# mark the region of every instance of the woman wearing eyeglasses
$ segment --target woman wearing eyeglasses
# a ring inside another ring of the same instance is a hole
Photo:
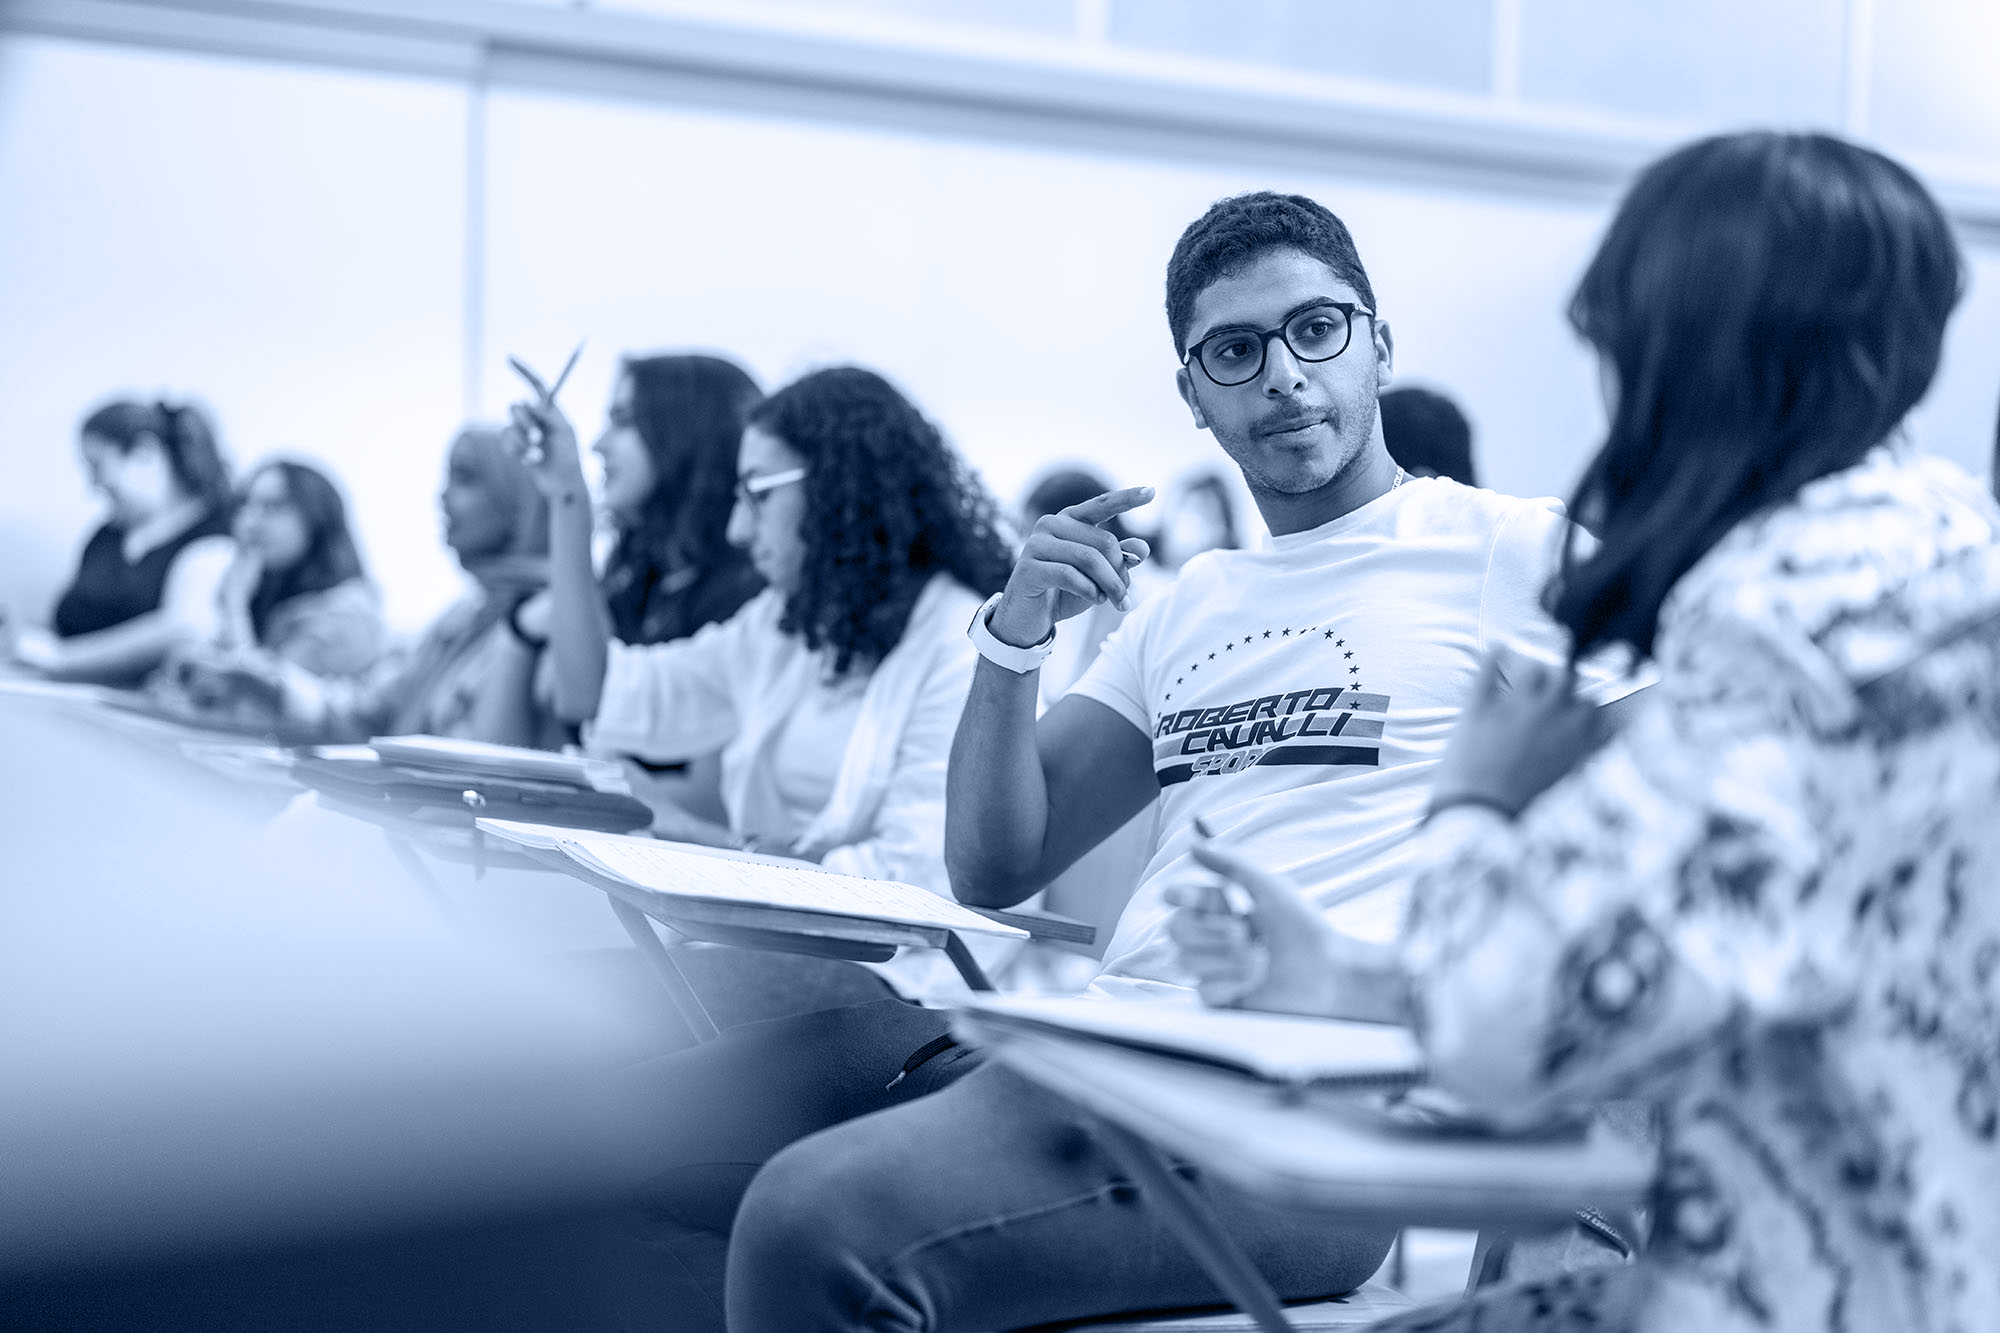
[[[1911,173],[1879,154],[1824,135],[1753,133],[1696,142],[1642,173],[1577,289],[1570,318],[1601,355],[1611,398],[1607,440],[1582,476],[1578,514],[1602,539],[1564,562],[1552,606],[1580,649],[1621,642],[1655,659],[1660,681],[1608,743],[1559,670],[1529,674],[1504,693],[1488,670],[1438,766],[1400,942],[1376,947],[1336,934],[1274,877],[1209,848],[1195,854],[1253,889],[1256,925],[1214,917],[1189,896],[1171,929],[1212,1002],[1414,1023],[1437,1082],[1488,1118],[1519,1125],[1619,1097],[1656,1105],[1663,1135],[1646,1251],[1637,1263],[1483,1292],[1458,1306],[1389,1320],[1395,1330],[1708,1330],[1712,1333],[1991,1329],[2000,1301],[2000,833],[2000,510],[1972,477],[1899,441],[1899,422],[1929,387],[1964,271],[1946,217]]]
[[[808,374],[751,410],[736,461],[737,488],[727,532],[768,585],[733,617],[676,642],[635,647],[610,640],[588,561],[588,508],[573,430],[557,409],[538,402],[514,408],[515,440],[542,451],[536,473],[554,514],[551,637],[560,713],[587,718],[587,747],[667,762],[721,749],[723,825],[665,809],[654,827],[665,838],[802,856],[840,872],[906,881],[948,896],[942,841],[946,760],[975,659],[963,630],[982,599],[1004,585],[1012,560],[997,531],[996,509],[931,423],[881,376],[854,367]]]

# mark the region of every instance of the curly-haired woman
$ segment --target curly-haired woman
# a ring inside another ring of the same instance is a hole
[[[514,408],[516,439],[535,439],[543,457],[536,473],[553,507],[552,638],[558,712],[593,719],[585,736],[590,748],[668,762],[721,748],[725,826],[664,810],[655,830],[677,840],[768,850],[814,860],[841,872],[913,883],[949,895],[942,848],[946,762],[975,661],[963,630],[982,598],[1001,587],[1011,567],[993,504],[931,423],[883,378],[864,369],[836,368],[807,375],[754,408],[742,438],[728,532],[769,586],[733,617],[679,641],[637,647],[611,641],[589,565],[587,501],[573,431],[558,410],[538,402]]]

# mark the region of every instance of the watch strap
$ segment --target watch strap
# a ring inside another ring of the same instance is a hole
[[[1018,647],[1001,641],[991,632],[989,622],[1004,594],[996,593],[987,599],[977,610],[968,629],[968,636],[981,656],[997,665],[1017,674],[1026,674],[1040,668],[1052,653],[1055,637],[1055,628],[1039,643],[1026,647]]]

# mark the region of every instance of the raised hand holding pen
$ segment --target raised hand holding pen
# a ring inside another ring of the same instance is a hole
[[[561,507],[578,505],[587,494],[575,429],[556,405],[556,398],[583,349],[580,343],[553,384],[549,384],[517,357],[508,357],[509,366],[535,391],[535,400],[511,404],[509,410],[508,440],[552,505]]]
[[[591,514],[576,433],[554,401],[578,355],[573,353],[561,376],[550,386],[515,357],[508,360],[535,392],[535,400],[511,405],[508,439],[550,505],[548,618],[547,641],[554,674],[554,706],[558,716],[577,723],[593,717],[598,707],[607,660],[610,624],[602,597],[598,595],[591,555]]]
[[[1114,517],[1149,503],[1155,496],[1151,486],[1111,491],[1036,520],[988,627],[997,639],[1024,648],[1046,639],[1058,622],[1107,601],[1124,608],[1128,605],[1131,569],[1151,554],[1147,543],[1135,537],[1119,542],[1101,526]]]

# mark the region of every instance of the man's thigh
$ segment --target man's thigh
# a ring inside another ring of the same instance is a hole
[[[1216,1303],[1221,1296],[1138,1191],[1103,1153],[1082,1115],[998,1066],[988,1065],[921,1100],[814,1134],[771,1159],[743,1201],[729,1255],[727,1294],[731,1333],[849,1329],[994,1330],[1087,1315]],[[1260,1205],[1199,1172],[1183,1170],[1221,1221],[1283,1297],[1335,1294],[1365,1282],[1386,1253],[1391,1232],[1308,1221]]]

